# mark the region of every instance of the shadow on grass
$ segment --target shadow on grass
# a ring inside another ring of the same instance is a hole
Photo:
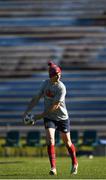
[[[14,176],[18,176],[18,174],[7,174],[3,175],[4,174],[0,175],[0,177],[9,177]]]
[[[24,161],[1,161],[0,164],[17,164],[24,163]]]

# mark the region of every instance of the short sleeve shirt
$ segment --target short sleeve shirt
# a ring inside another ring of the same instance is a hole
[[[60,106],[56,111],[52,112],[51,111],[48,115],[47,114],[45,118],[46,118],[59,121],[60,120],[67,120],[68,118],[68,113],[66,107],[65,100],[66,92],[66,88],[64,84],[60,81],[58,83],[54,84],[53,85],[49,79],[47,80],[45,80],[42,85],[39,91],[39,95],[42,95],[44,98],[44,109],[45,111],[48,110],[51,105],[55,102],[60,102]]]

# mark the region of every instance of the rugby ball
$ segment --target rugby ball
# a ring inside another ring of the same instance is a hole
[[[31,114],[27,114],[24,119],[24,124],[27,125],[34,125],[35,124],[34,120],[34,116]]]

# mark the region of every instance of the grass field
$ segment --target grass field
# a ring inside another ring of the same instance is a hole
[[[70,175],[69,171],[70,163],[70,159],[67,157],[58,157],[57,160],[57,167],[58,175],[56,176],[52,176],[48,175],[49,169],[50,169],[49,164],[48,158],[44,157],[45,158],[29,157],[8,157],[4,158],[0,158],[0,179],[105,179],[106,177],[106,158],[104,157],[95,157],[92,159],[87,158],[89,157],[82,157],[78,158],[79,163],[79,167],[78,174],[76,175]]]

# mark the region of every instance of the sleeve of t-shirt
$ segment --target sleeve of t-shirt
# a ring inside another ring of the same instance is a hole
[[[65,86],[63,86],[59,88],[58,89],[54,98],[54,101],[52,102],[63,102],[65,98],[66,93],[66,89]]]

